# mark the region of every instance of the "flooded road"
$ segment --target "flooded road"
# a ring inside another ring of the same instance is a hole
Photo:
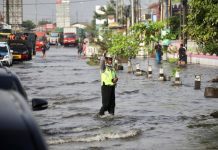
[[[18,74],[30,98],[38,97],[47,99],[50,107],[46,110],[33,113],[43,132],[50,150],[94,149],[118,149],[175,150],[195,150],[218,149],[218,119],[214,119],[208,115],[218,109],[218,99],[208,99],[204,98],[204,88],[207,86],[218,86],[217,84],[206,82],[218,75],[218,68],[196,65],[190,65],[186,68],[182,70],[180,75],[183,85],[179,87],[172,86],[172,81],[162,82],[157,80],[160,66],[155,64],[154,60],[150,60],[153,67],[153,79],[148,79],[142,76],[138,77],[127,73],[126,64],[124,64],[125,70],[118,72],[119,79],[116,91],[116,108],[114,117],[98,118],[96,115],[101,107],[100,74],[98,66],[90,66],[86,64],[87,60],[77,56],[77,50],[73,48],[52,48],[48,51],[46,60],[41,59],[41,53],[38,53],[32,62],[27,62],[14,65],[11,69]],[[194,74],[202,74],[201,90],[194,90]],[[166,74],[170,75],[171,71],[174,66],[164,62],[163,67]],[[138,59],[133,63],[140,63],[142,67],[146,67],[147,60],[142,60]]]

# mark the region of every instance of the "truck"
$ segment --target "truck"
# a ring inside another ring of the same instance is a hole
[[[63,45],[66,46],[72,46],[70,45],[74,46],[77,46],[78,44],[77,29],[76,27],[67,27],[63,29],[63,36],[64,34]]]
[[[62,44],[63,44],[63,33],[56,32],[52,32],[50,33],[49,44],[52,45],[56,45],[57,43]]]

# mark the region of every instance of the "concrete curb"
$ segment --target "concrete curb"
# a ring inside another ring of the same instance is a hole
[[[218,56],[212,55],[207,55],[199,54],[201,55],[189,53],[187,55],[187,62],[189,63],[198,64],[207,65],[214,66],[218,66]],[[167,54],[167,57],[170,58],[178,58],[178,54],[176,53],[174,54]],[[166,59],[166,55],[166,54],[162,57],[165,57],[164,59]]]

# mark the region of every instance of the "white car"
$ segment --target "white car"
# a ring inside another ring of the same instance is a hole
[[[12,52],[14,51],[10,50],[9,44],[8,46],[7,42],[0,42],[0,62],[4,65],[8,66],[12,66],[13,62],[13,57]]]

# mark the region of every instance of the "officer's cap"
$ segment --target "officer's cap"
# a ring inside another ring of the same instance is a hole
[[[108,58],[112,58],[112,55],[108,53],[107,53],[105,57]]]

